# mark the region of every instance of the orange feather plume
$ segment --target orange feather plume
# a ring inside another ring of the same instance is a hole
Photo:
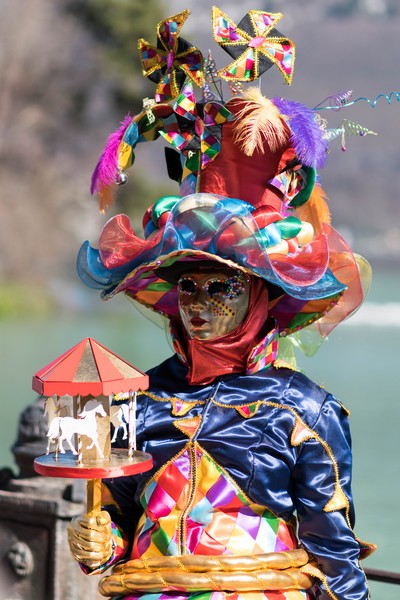
[[[328,199],[324,190],[320,185],[316,184],[307,202],[296,208],[295,213],[299,220],[309,222],[313,227],[316,236],[321,232],[323,222],[324,223],[330,224],[331,220],[331,216],[327,201]]]
[[[115,200],[115,184],[110,186],[99,189],[98,194],[98,198],[99,210],[103,215],[109,207],[114,204]]]

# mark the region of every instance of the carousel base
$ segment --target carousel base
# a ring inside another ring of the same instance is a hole
[[[56,454],[54,453],[37,457],[34,461],[34,468],[37,473],[49,477],[95,479],[118,477],[138,474],[150,470],[153,465],[151,454],[134,450],[130,458],[127,449],[112,449],[109,458],[92,461],[87,461],[83,463],[78,463],[77,458],[71,451]]]

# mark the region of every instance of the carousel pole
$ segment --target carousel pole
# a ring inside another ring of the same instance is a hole
[[[58,424],[58,432],[54,456],[55,456],[55,461],[58,461],[58,457],[60,440],[60,424]],[[57,417],[60,417],[61,411],[61,405],[60,396],[56,394],[57,412]],[[50,437],[49,439],[49,445],[50,443]]]
[[[87,512],[89,516],[96,516],[101,510],[101,503],[102,481],[99,477],[95,479],[87,479]]]
[[[77,434],[78,442],[78,452],[77,461],[78,465],[81,465],[83,461],[83,455],[82,450],[83,446],[82,437],[80,433]],[[81,395],[77,395],[76,397],[77,413],[77,418],[79,418],[81,414],[82,410],[82,404]]]
[[[130,397],[129,404],[129,413],[128,436],[128,448],[129,446],[128,454],[129,458],[132,458],[134,449],[136,450],[136,412],[137,394],[136,390],[134,393],[130,392],[129,397]]]

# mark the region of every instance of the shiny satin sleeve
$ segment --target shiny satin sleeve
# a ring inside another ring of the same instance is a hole
[[[322,585],[319,600],[331,600],[333,596],[338,600],[368,600],[369,592],[365,575],[359,564],[360,546],[353,532],[354,512],[351,488],[352,463],[351,444],[348,415],[339,402],[332,395],[327,395],[310,437],[300,444],[298,460],[293,471],[294,494],[299,523],[299,539],[304,546],[316,559],[319,567],[326,577],[326,582]],[[334,596],[329,593],[327,586]]]

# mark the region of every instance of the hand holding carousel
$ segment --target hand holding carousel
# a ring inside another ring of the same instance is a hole
[[[111,518],[108,512],[104,510],[96,514],[83,514],[72,520],[67,529],[68,535],[68,541],[72,555],[75,560],[83,564],[89,568],[94,569],[107,562],[112,555],[113,549],[112,537]]]

